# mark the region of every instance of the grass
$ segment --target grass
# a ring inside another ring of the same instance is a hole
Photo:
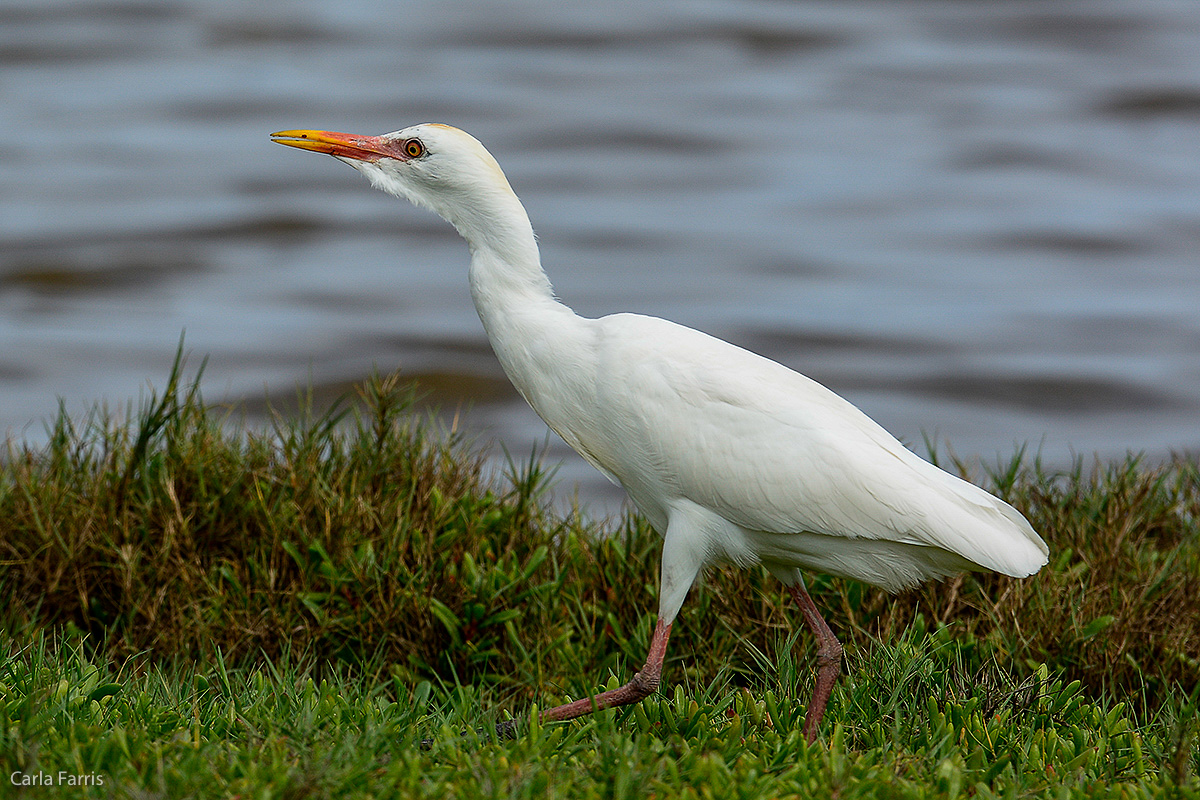
[[[542,728],[531,710],[622,683],[645,657],[657,600],[657,537],[636,517],[602,526],[546,510],[547,475],[535,459],[493,480],[465,442],[412,413],[412,396],[395,376],[368,380],[354,401],[253,432],[206,405],[179,360],[164,389],[121,418],[98,411],[77,425],[60,413],[43,447],[11,443],[0,472],[0,768],[0,795],[63,796],[60,775],[80,794],[102,797],[469,797],[1094,796],[1200,797],[1195,733],[1200,675],[1200,465],[1188,458],[1151,466],[1136,459],[1051,474],[1017,455],[984,482],[1027,514],[1052,547],[1051,564],[1026,582],[975,574],[892,597],[859,584],[814,575],[809,588],[848,647],[848,663],[816,747],[806,747],[799,732],[811,679],[811,649],[782,593],[761,570],[714,569],[691,595],[672,634],[663,693],[635,708]],[[529,731],[515,741],[494,741],[482,731],[511,714]]]
[[[826,737],[811,749],[802,740],[803,705],[792,688],[803,681],[795,673],[776,676],[753,692],[719,683],[689,691],[680,686],[627,712],[606,712],[578,724],[531,727],[519,740],[498,742],[473,732],[487,688],[374,682],[339,671],[317,680],[310,662],[229,667],[222,658],[203,666],[107,667],[91,663],[77,644],[40,637],[5,659],[0,681],[4,694],[6,774],[99,775],[104,785],[87,787],[96,796],[124,793],[171,797],[260,797],[392,796],[419,797],[818,797],[1097,796],[1195,796],[1197,788],[1174,733],[1182,724],[1178,716],[1161,715],[1140,726],[1125,704],[1091,700],[1078,682],[1065,685],[1042,668],[1020,684],[983,684],[964,672],[949,638],[921,633],[887,647],[873,646],[853,664]],[[418,739],[427,732],[435,736],[432,750],[421,750]]]

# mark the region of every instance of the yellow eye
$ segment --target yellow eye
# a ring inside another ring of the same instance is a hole
[[[421,157],[425,152],[425,148],[423,144],[419,139],[414,138],[406,141],[403,146],[403,150],[408,157],[413,158]]]

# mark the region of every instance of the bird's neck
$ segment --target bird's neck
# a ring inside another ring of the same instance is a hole
[[[537,241],[525,210],[517,197],[506,186],[504,191],[499,191],[477,198],[467,210],[448,217],[468,244],[472,257],[469,276],[472,295],[481,317],[494,311],[515,311],[530,304],[556,303],[550,282],[542,268]],[[485,328],[490,320],[484,318]]]
[[[560,379],[557,354],[577,336],[584,335],[585,322],[555,298],[551,284],[542,268],[536,239],[527,215],[517,197],[510,190],[483,197],[487,204],[475,205],[469,213],[448,217],[467,241],[471,252],[469,280],[473,300],[490,342],[509,379],[530,404],[553,426],[554,411],[548,407],[543,388],[550,382]]]
[[[556,322],[576,315],[555,298],[550,282],[540,265],[536,245],[531,236],[524,258],[512,258],[513,250],[500,250],[489,247],[473,247],[469,271],[470,290],[476,309],[491,342],[506,369],[514,380],[503,350],[515,347],[523,351],[528,348],[518,342],[522,339],[529,340],[550,332]]]
[[[492,337],[503,317],[530,308],[536,308],[557,303],[549,280],[541,266],[538,245],[527,214],[519,200],[508,185],[472,196],[469,202],[456,204],[441,215],[450,221],[467,242],[471,253],[469,277],[472,296],[487,333]]]

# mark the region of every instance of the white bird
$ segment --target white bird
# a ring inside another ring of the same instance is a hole
[[[1023,516],[1009,504],[917,457],[856,407],[814,381],[775,362],[708,335],[659,318],[621,312],[596,319],[581,317],[557,299],[541,265],[537,242],[527,214],[495,159],[477,140],[460,130],[443,124],[421,124],[378,137],[298,129],[271,134],[277,143],[331,155],[361,171],[375,187],[435,211],[458,230],[470,247],[470,293],[495,353],[511,382],[540,417],[580,455],[626,491],[663,540],[658,618],[646,664],[624,687],[543,711],[543,720],[566,720],[605,708],[637,702],[657,690],[671,626],[692,584],[707,563],[762,564],[790,590],[818,641],[818,675],[803,727],[811,743],[840,670],[842,648],[805,589],[800,570],[814,570],[861,581],[895,592],[923,581],[970,570],[990,570],[1014,577],[1030,576],[1047,562],[1048,548]]]

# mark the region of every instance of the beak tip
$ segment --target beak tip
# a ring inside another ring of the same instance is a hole
[[[283,130],[270,134],[271,141],[294,148],[326,154],[341,158],[374,163],[382,158],[403,158],[391,146],[390,142],[382,137],[357,135],[319,130]]]
[[[270,141],[283,145],[316,152],[331,154],[335,152],[335,143],[329,140],[330,134],[322,131],[310,130],[282,130],[270,134]]]

